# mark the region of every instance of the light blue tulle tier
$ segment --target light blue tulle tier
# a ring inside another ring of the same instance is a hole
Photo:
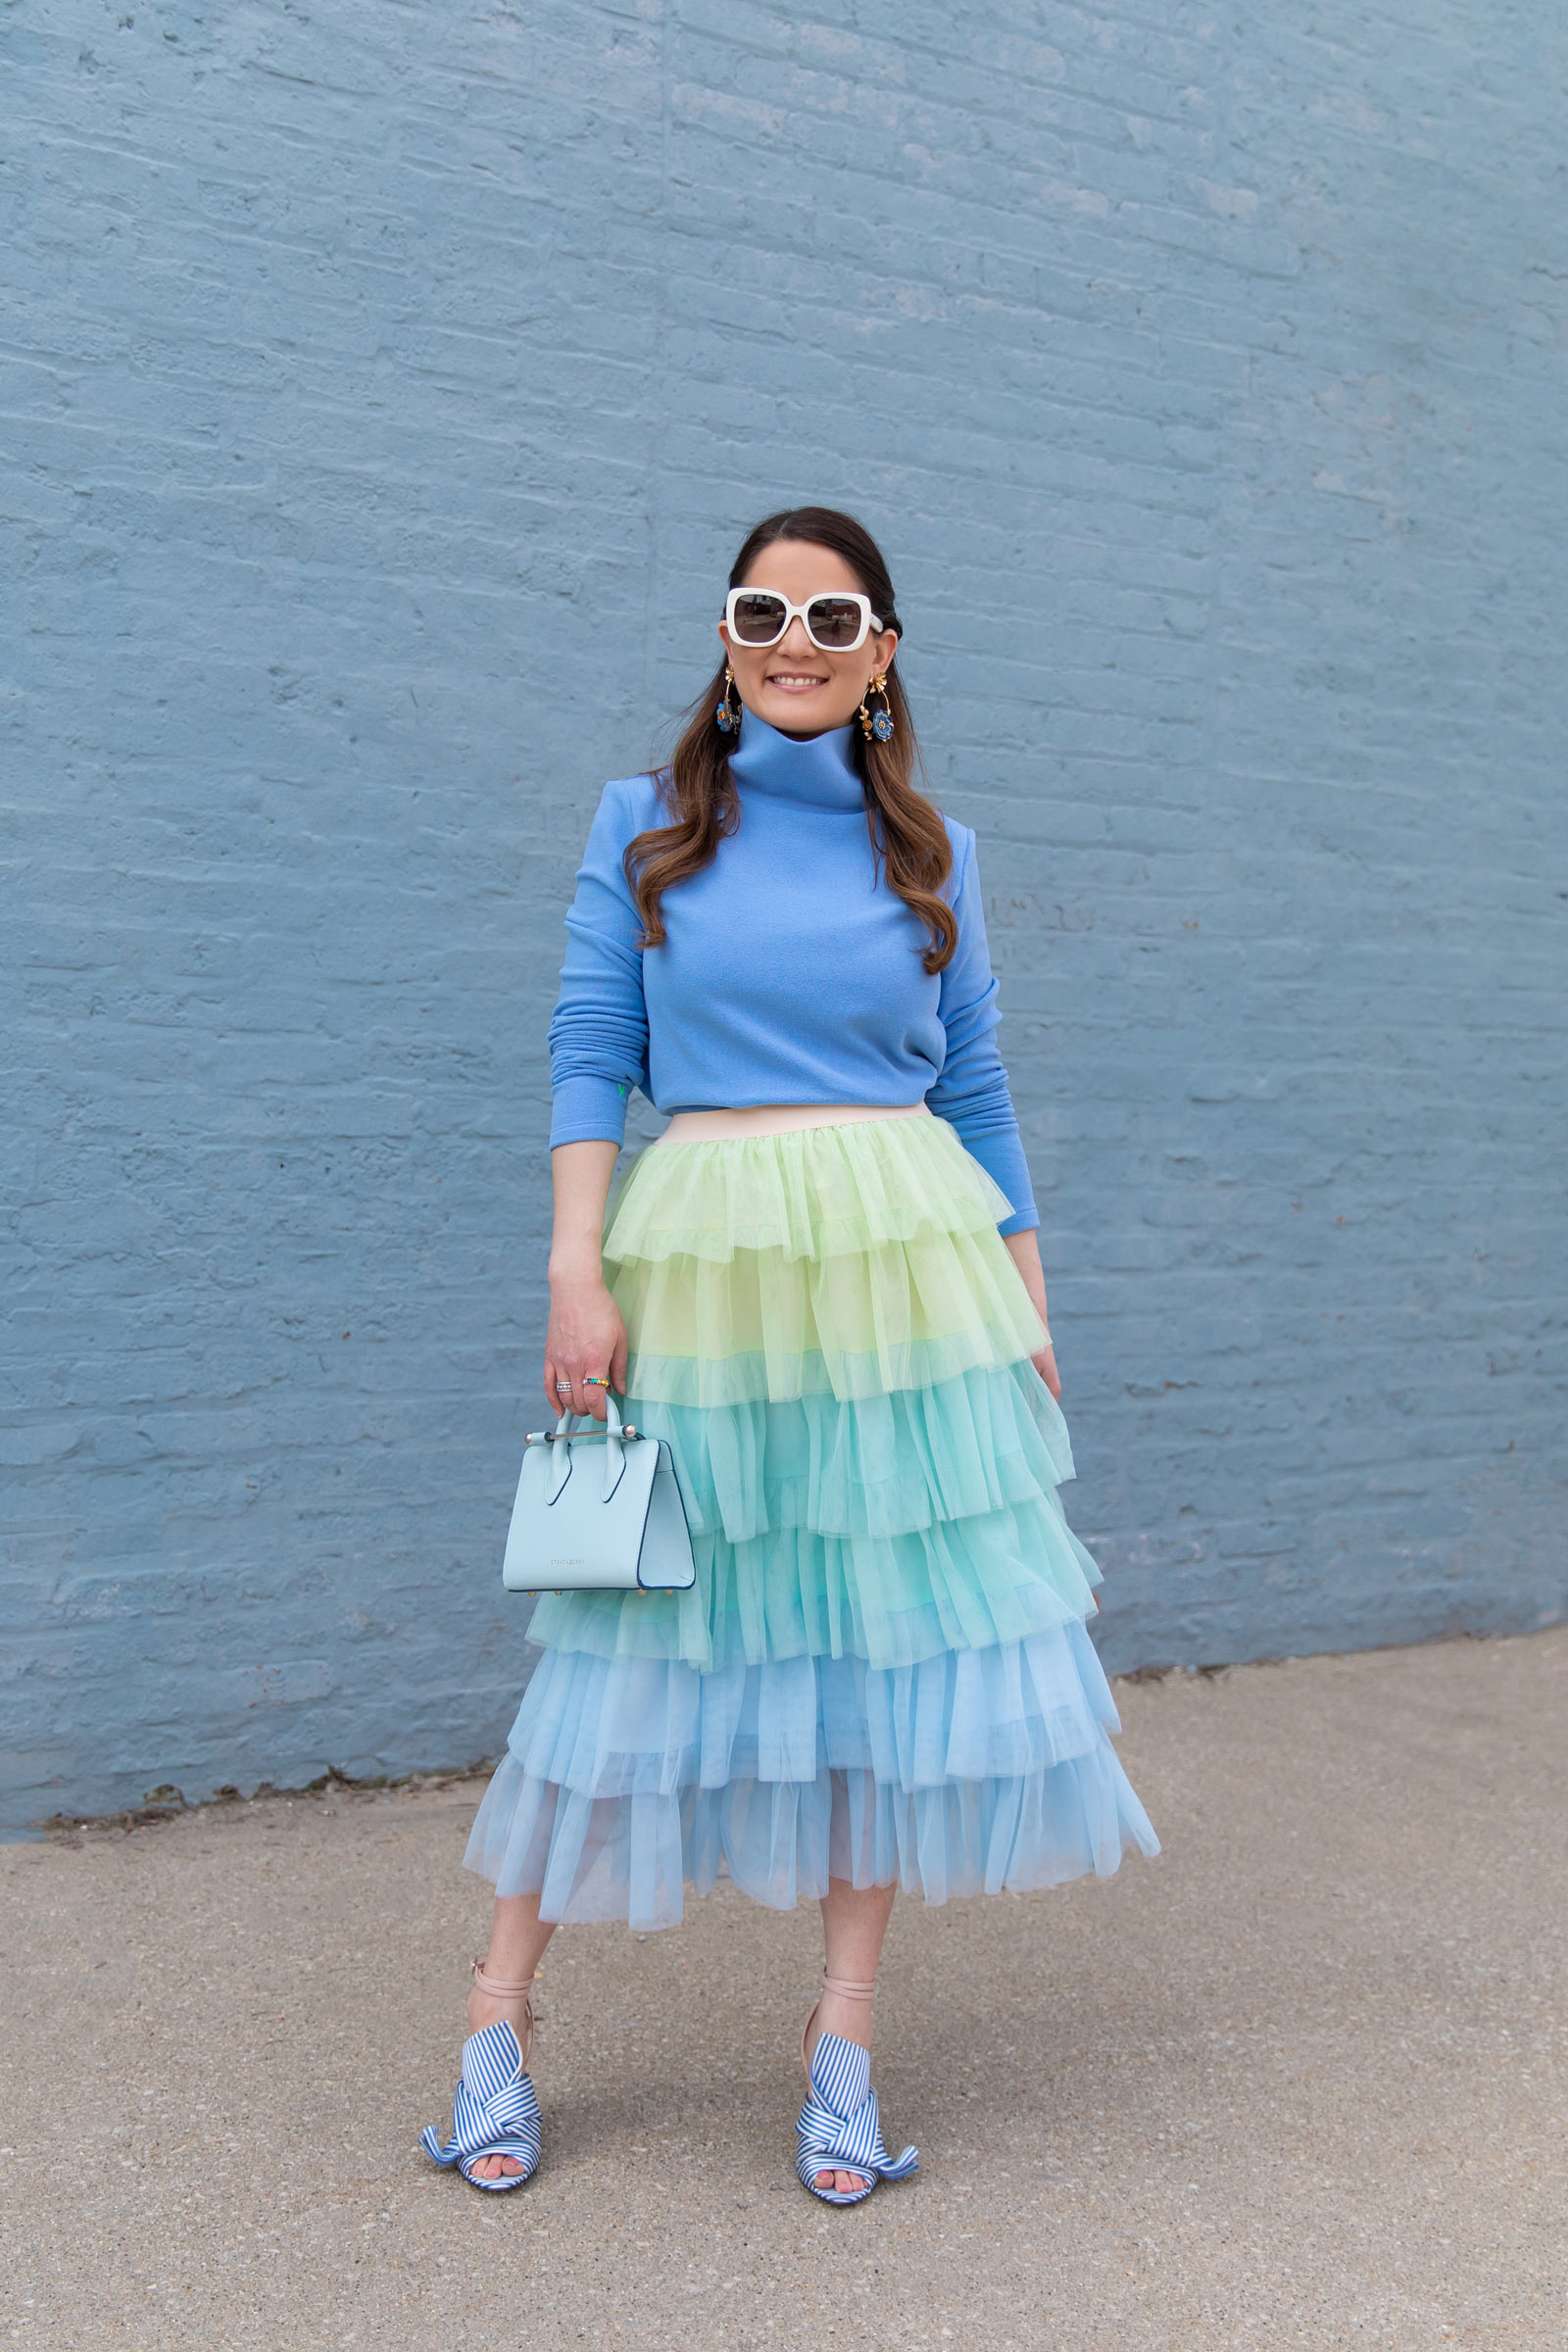
[[[905,1666],[955,1648],[986,1648],[1062,1626],[1092,1613],[1099,1569],[1066,1523],[1054,1487],[1073,1472],[1064,1420],[1039,1374],[1027,1363],[971,1372],[932,1388],[853,1399],[824,1394],[701,1409],[627,1398],[626,1418],[669,1442],[692,1531],[697,1580],[685,1593],[568,1592],[540,1599],[529,1638],[557,1648],[625,1658],[680,1659],[703,1670],[799,1657],[858,1655],[879,1670]]]
[[[936,1904],[957,1894],[1034,1888],[1115,1868],[1128,1845],[1157,1852],[1155,1836],[1108,1742],[1117,1722],[1107,1683],[1082,1625],[1074,1621],[1013,1642],[946,1651],[912,1665],[881,1670],[855,1656],[802,1657],[701,1673],[680,1660],[609,1658],[552,1649],[541,1659],[474,1823],[465,1860],[506,1895],[537,1891],[547,1920],[624,1919],[643,1929],[680,1919],[683,1885],[710,1888],[721,1868],[756,1900],[780,1909],[823,1894],[830,1875],[861,1886],[899,1883]]]

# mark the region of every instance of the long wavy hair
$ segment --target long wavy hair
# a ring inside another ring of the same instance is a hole
[[[710,864],[721,837],[734,832],[740,820],[740,799],[728,766],[729,745],[714,716],[725,688],[725,663],[721,661],[712,678],[685,714],[682,732],[667,765],[652,770],[669,822],[639,833],[627,846],[622,862],[644,929],[641,948],[658,948],[666,938],[661,905],[662,894]],[[865,739],[859,726],[851,726],[852,755],[863,787],[873,861],[879,860],[892,887],[921,920],[930,936],[922,966],[933,975],[948,965],[957,942],[957,919],[940,893],[952,869],[951,848],[941,812],[914,779],[923,773],[909,710],[895,663],[887,672],[887,701],[896,728],[887,743]],[[903,635],[886,563],[869,533],[851,515],[826,508],[805,507],[774,514],[756,525],[739,551],[728,579],[731,587],[741,586],[761,551],[781,540],[819,545],[844,559],[885,626]]]

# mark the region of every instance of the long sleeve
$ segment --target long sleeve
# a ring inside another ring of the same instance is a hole
[[[565,919],[568,938],[557,1004],[548,1030],[553,1095],[550,1146],[596,1138],[622,1142],[628,1099],[634,1086],[648,1092],[648,1021],[643,989],[642,955],[636,945],[642,927],[621,863],[622,851],[637,827],[629,821],[624,784],[611,783],[604,790],[578,872],[575,899]]]
[[[956,951],[942,975],[940,1012],[948,1040],[943,1070],[926,1097],[932,1110],[952,1123],[964,1145],[1007,1196],[1014,1212],[998,1227],[1004,1236],[1038,1227],[1039,1218],[1004,1068],[994,1036],[1000,1017],[997,981],[991,967],[972,829],[964,828],[964,848],[953,904],[959,924]]]

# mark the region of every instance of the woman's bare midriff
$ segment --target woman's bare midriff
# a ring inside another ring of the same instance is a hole
[[[733,1140],[797,1131],[824,1125],[933,1116],[925,1100],[903,1105],[841,1103],[781,1103],[740,1107],[688,1110],[675,1113],[656,1145],[716,1140]]]

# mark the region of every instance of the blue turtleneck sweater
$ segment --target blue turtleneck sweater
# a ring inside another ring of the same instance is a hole
[[[929,933],[876,869],[849,726],[802,742],[782,735],[746,711],[730,765],[741,803],[741,821],[707,868],[662,896],[666,944],[639,952],[640,922],[620,859],[633,836],[668,821],[649,774],[606,784],[577,877],[558,1004],[549,1030],[554,1102],[550,1144],[622,1138],[628,1095],[638,1086],[661,1111],[781,1103],[930,1103],[1012,1201],[1004,1235],[1039,1224],[1006,1079],[995,1043],[998,984],[991,971],[971,829],[945,818],[954,858],[945,894],[959,919],[956,954],[938,976],[921,968]]]

